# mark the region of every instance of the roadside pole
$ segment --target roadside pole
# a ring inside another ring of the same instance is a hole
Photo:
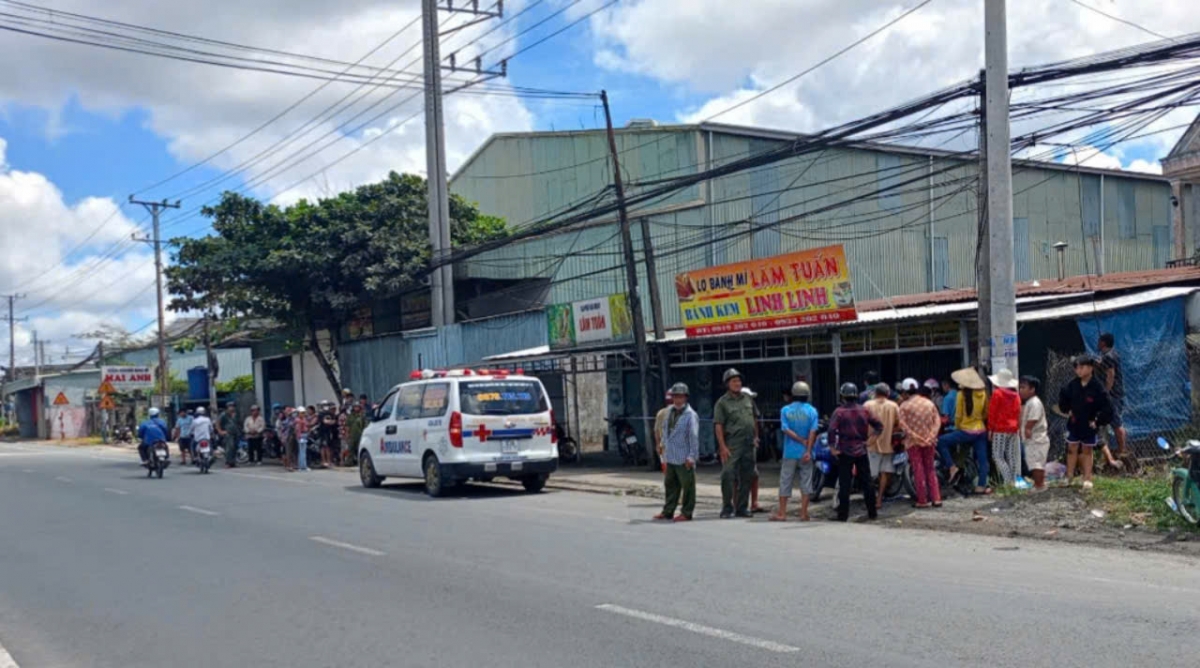
[[[625,199],[618,154],[612,122],[607,91],[601,91],[601,99],[605,113],[608,143],[613,164],[615,193],[616,193],[628,289],[628,299],[632,313],[638,367],[641,404],[641,419],[646,426],[643,430],[645,445],[650,463],[653,467],[655,456],[654,440],[652,436],[652,421],[649,415],[648,352],[644,318],[639,295],[637,269]],[[648,274],[648,280],[654,281],[656,277]]]
[[[162,280],[162,268],[160,226],[160,217],[163,210],[170,209],[179,209],[182,204],[178,201],[172,204],[164,200],[160,202],[137,201],[131,194],[128,201],[132,204],[140,204],[150,212],[152,219],[152,238],[133,236],[133,240],[152,244],[154,248],[155,260],[157,304],[157,339],[159,374],[159,405],[164,408],[170,394],[169,389],[170,385],[165,336],[165,316]]]
[[[978,131],[978,163],[979,173],[976,191],[977,203],[977,266],[976,270],[978,325],[977,356],[976,367],[986,372],[991,360],[992,353],[991,338],[991,297],[990,240],[988,216],[987,125],[986,98],[986,70],[980,70],[979,79]]]
[[[992,374],[1005,367],[1018,376],[1018,354],[1016,321],[1012,181],[1010,149],[1009,102],[1006,26],[1006,0],[985,0],[985,50],[986,82],[988,218],[990,251],[991,367]]]

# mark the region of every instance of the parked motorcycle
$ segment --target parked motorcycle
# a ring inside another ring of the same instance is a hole
[[[208,474],[213,462],[213,450],[209,440],[201,440],[196,447],[195,454],[193,458],[195,464],[201,474]]]
[[[164,472],[170,463],[168,447],[165,441],[157,441],[150,449],[147,462],[143,464],[147,469],[147,478],[154,477],[156,474],[159,479],[163,478]]]
[[[619,417],[614,419],[604,418],[611,423],[616,434],[617,446],[623,462],[628,465],[639,466],[648,464],[647,454],[639,440],[632,424],[624,417]]]
[[[1178,467],[1172,469],[1172,493],[1169,502],[1173,510],[1190,524],[1200,526],[1200,440],[1188,440],[1186,447],[1176,453],[1179,458],[1187,457],[1188,468]],[[1160,448],[1170,451],[1170,444],[1160,436],[1157,440]]]
[[[273,459],[281,459],[283,455],[283,446],[282,442],[274,428],[267,428],[263,433],[263,453],[265,457]]]
[[[131,444],[134,442],[133,437],[133,432],[131,428],[127,426],[119,427],[115,430],[114,438],[117,443]]]
[[[564,463],[574,463],[579,461],[581,457],[581,452],[577,441],[570,436],[563,425],[556,422],[554,427],[557,437],[559,460]]]
[[[837,488],[837,459],[830,450],[826,433],[820,433],[813,449],[814,468],[813,485],[810,495],[810,501],[819,503],[826,487]],[[890,479],[887,489],[883,490],[883,499],[895,498],[902,493],[915,498],[915,489],[913,484],[911,466],[906,452],[898,451],[892,455],[895,470]],[[903,433],[897,432],[893,434],[893,448],[902,450]],[[862,492],[855,480],[850,494],[857,494]],[[878,477],[873,477],[873,484],[878,485]]]

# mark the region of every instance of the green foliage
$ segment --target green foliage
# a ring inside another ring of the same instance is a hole
[[[216,383],[216,388],[218,392],[225,393],[231,393],[250,392],[254,391],[254,380],[252,375],[244,375],[233,378],[229,381]]]
[[[211,311],[269,319],[307,340],[335,390],[339,385],[328,354],[315,345],[317,329],[329,329],[335,350],[337,332],[365,300],[392,295],[417,282],[430,257],[425,179],[393,172],[385,180],[314,202],[303,200],[285,208],[226,191],[218,205],[204,208],[202,213],[212,219],[213,236],[175,239],[175,261],[166,271],[172,299],[170,306],[175,311]],[[452,240],[456,245],[478,243],[508,234],[503,219],[482,215],[476,207],[453,195],[450,202]]]
[[[169,390],[172,395],[181,395],[186,396],[189,392],[189,387],[188,382],[184,379],[180,379],[176,373],[171,372],[169,376]]]
[[[1094,481],[1095,486],[1091,493],[1092,503],[1104,509],[1110,522],[1121,525],[1129,524],[1144,525],[1161,530],[1174,528],[1194,532],[1198,531],[1197,527],[1188,524],[1167,505],[1166,501],[1171,495],[1171,476],[1165,472],[1154,472],[1142,477],[1096,477]]]

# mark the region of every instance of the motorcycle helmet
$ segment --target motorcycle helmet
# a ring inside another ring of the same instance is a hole
[[[158,408],[151,407],[148,412],[149,417],[153,418],[159,416],[160,412]]]
[[[853,382],[846,382],[841,385],[839,395],[843,398],[857,398],[859,394],[857,387]]]
[[[924,382],[924,386],[932,390],[937,390],[940,388],[940,384],[938,380],[934,378],[929,378]]]
[[[811,395],[811,391],[809,385],[802,381],[798,381],[791,387],[791,393],[794,398],[801,398],[808,399]]]
[[[723,384],[728,384],[731,379],[735,378],[741,378],[742,374],[735,368],[730,368],[724,372],[722,380]]]
[[[900,390],[903,392],[917,392],[919,385],[916,379],[910,377],[903,380],[900,385]]]
[[[195,414],[198,415],[204,415],[206,414],[206,410],[205,408],[201,406],[202,407],[197,407],[195,410]]]

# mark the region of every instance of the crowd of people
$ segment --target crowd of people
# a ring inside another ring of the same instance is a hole
[[[1038,492],[1047,489],[1046,467],[1050,448],[1047,408],[1040,397],[1042,381],[1034,376],[1015,377],[1007,368],[986,377],[970,367],[956,371],[946,380],[905,378],[895,391],[872,371],[866,375],[863,391],[854,383],[843,383],[838,392],[840,403],[829,417],[825,430],[828,447],[836,462],[838,502],[834,521],[849,521],[851,489],[862,490],[868,519],[876,518],[891,476],[896,474],[894,460],[898,449],[906,452],[912,475],[915,509],[942,506],[941,479],[956,487],[964,485],[981,495],[992,494],[992,461],[999,481],[1008,488]],[[1110,333],[1099,335],[1100,358],[1084,354],[1073,360],[1075,375],[1051,405],[1066,420],[1066,484],[1073,485],[1078,472],[1085,490],[1093,487],[1094,451],[1100,449],[1111,465],[1121,466],[1099,434],[1111,426],[1120,457],[1126,453],[1126,435],[1123,424],[1124,390],[1121,362]],[[729,368],[722,376],[725,391],[713,407],[713,427],[721,465],[722,518],[749,517],[758,509],[756,452],[762,445],[762,415],[739,370]],[[689,388],[677,382],[667,394],[668,405],[656,415],[654,436],[663,465],[666,502],[654,519],[686,522],[694,518],[701,421],[689,402]],[[814,450],[822,424],[818,412],[811,402],[812,390],[805,381],[785,389],[786,400],[779,417],[782,444],[778,511],[769,519],[786,522],[794,486],[800,489],[799,520],[810,521],[808,503],[814,477]],[[968,462],[974,464],[975,480],[963,480]]]
[[[268,440],[272,441],[272,452],[278,455],[286,471],[309,471],[309,448],[318,453],[320,468],[355,465],[356,449],[372,408],[366,394],[356,397],[348,388],[342,392],[342,402],[325,401],[309,406],[289,406],[274,404],[268,417],[257,405],[251,406],[246,417],[239,416],[236,402],[229,402],[214,420],[208,416],[205,408],[184,409],[177,418],[173,435],[178,444],[182,464],[195,459],[197,445],[204,440],[224,450],[226,468],[238,467],[238,453],[244,442],[247,453],[247,464],[251,466],[261,466]],[[170,432],[158,416],[158,409],[151,409],[151,418],[139,430],[139,439],[146,448],[156,439],[165,441]]]

